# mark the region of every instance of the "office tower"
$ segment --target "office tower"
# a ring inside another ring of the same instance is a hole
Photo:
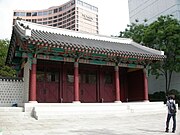
[[[130,21],[132,23],[136,21],[137,20],[140,22],[138,23],[143,23],[146,18],[148,24],[149,24],[155,21],[159,16],[164,15],[172,15],[176,18],[180,20],[180,1],[178,0],[128,0],[129,7],[129,11]]]
[[[82,1],[80,0],[70,0],[70,1],[62,5],[58,6],[54,6],[47,9],[41,10],[14,10],[13,19],[13,24],[17,17],[22,18],[23,20],[36,23],[46,25],[55,27],[68,29],[83,32],[85,32],[97,34],[99,33],[98,28],[98,8]]]
[[[180,0],[128,0],[129,8],[129,12],[130,22],[132,23],[136,22],[137,19],[138,21],[138,23],[144,23],[145,18],[148,21],[145,23],[149,24],[155,21],[159,17],[162,15],[173,15],[176,19],[180,20]],[[149,76],[148,81],[149,79],[149,91],[150,93],[160,91],[165,90],[165,79],[162,77],[160,77],[157,81],[154,76]],[[173,89],[180,90],[180,73],[173,72],[173,74],[171,80],[171,85],[170,89]]]

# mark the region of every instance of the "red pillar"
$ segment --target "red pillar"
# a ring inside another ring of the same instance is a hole
[[[120,102],[120,85],[119,72],[119,67],[117,66],[115,66],[115,83],[116,97],[116,102]]]
[[[79,73],[78,69],[79,71],[78,66],[78,62],[75,62],[74,65],[74,100],[75,98],[74,102],[80,102],[79,97],[79,74],[78,71]]]
[[[146,71],[147,70],[143,69],[143,73],[144,81],[144,100],[147,101],[148,101],[148,82],[147,78]]]
[[[36,101],[36,58],[33,58],[33,60],[31,68],[31,73],[30,71],[31,75],[30,73],[30,80],[31,78],[30,83],[30,93],[28,94],[30,94],[29,98],[31,98],[28,100],[32,101]]]

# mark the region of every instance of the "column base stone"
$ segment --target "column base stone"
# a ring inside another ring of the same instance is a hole
[[[123,103],[120,101],[116,101],[113,103]]]
[[[145,100],[142,102],[151,102],[149,100]]]
[[[73,101],[73,103],[82,103],[79,101]]]
[[[29,103],[39,103],[36,101],[29,101]]]

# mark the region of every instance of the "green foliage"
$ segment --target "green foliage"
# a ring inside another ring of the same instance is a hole
[[[0,40],[0,64],[1,66],[4,65],[6,58],[9,44],[9,41],[7,40]]]
[[[0,40],[0,76],[3,77],[13,77],[15,74],[15,70],[14,70],[10,67],[5,65],[6,57],[7,57],[7,53],[9,45],[9,41],[7,40]]]
[[[142,43],[144,36],[144,32],[147,27],[146,25],[142,24],[138,24],[138,25],[134,23],[130,24],[132,25],[127,25],[127,27],[123,33],[121,30],[119,37],[125,38],[129,38],[134,39],[132,40],[138,43]]]
[[[5,77],[14,77],[16,72],[15,73],[15,69],[14,71],[11,67],[7,66],[3,65],[5,66],[0,67],[0,76]]]
[[[132,38],[134,41],[149,47],[159,50],[164,51],[165,54],[167,58],[162,61],[157,61],[152,64],[151,65],[151,69],[150,67],[149,71],[151,74],[156,75],[156,79],[160,76],[164,76],[166,81],[166,92],[168,92],[170,87],[172,74],[174,72],[180,72],[180,22],[176,19],[169,15],[165,16],[161,16],[154,22],[149,25],[139,24],[133,24],[126,26],[128,27],[124,32],[120,32],[120,36],[118,37]]]
[[[152,101],[165,101],[166,99],[166,95],[164,91],[159,91],[161,92],[156,92],[152,94],[149,94],[149,100]]]
[[[154,72],[161,71],[162,68],[165,71],[173,71],[178,72],[180,71],[180,67],[179,65],[180,59],[176,57],[180,55],[180,23],[175,19],[170,16],[162,16],[158,18],[158,20],[149,25],[144,34],[143,43],[147,46],[156,49],[164,51],[164,52],[167,57],[162,65],[162,63],[155,65]]]
[[[174,72],[179,72],[180,70],[180,60],[178,57],[180,54],[179,49],[180,51],[180,24],[178,20],[173,18],[174,17],[167,15],[169,16],[162,16],[157,19],[158,20],[154,22],[148,26],[144,33],[143,43],[147,46],[152,48],[164,51],[165,54],[167,58],[163,61],[165,62],[157,62],[152,64],[150,70],[151,74],[156,75],[157,79],[160,75],[164,75],[166,82],[166,92],[168,92],[169,91],[172,74]]]
[[[180,92],[177,90],[173,89],[169,91],[168,92],[167,94],[163,91],[152,93],[154,94],[149,94],[149,100],[152,101],[164,101],[165,104],[167,100],[167,96],[173,95],[175,98],[175,100],[179,107],[180,105]]]

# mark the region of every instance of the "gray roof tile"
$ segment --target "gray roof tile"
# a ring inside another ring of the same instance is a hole
[[[22,21],[18,21],[16,25],[13,28],[13,34],[17,34],[22,39],[28,41],[28,43],[32,43],[37,44],[48,46],[53,46],[59,48],[63,48],[69,50],[69,49],[73,50],[73,52],[77,50],[82,51],[89,53],[96,53],[105,54],[109,56],[122,57],[134,57],[142,59],[153,60],[161,60],[165,58],[165,55],[161,55],[160,51],[149,48],[136,43],[132,41],[133,42],[123,42],[124,39],[115,38],[113,37],[105,37],[105,38],[101,35],[84,34],[86,35],[82,37],[83,33],[79,33],[74,31],[69,31],[62,29],[48,27],[46,30],[45,26],[36,24],[28,22]],[[22,31],[26,31],[25,26],[28,25],[31,30],[31,35],[27,35]]]
[[[149,57],[160,58],[164,58],[164,55],[159,55],[153,52],[151,48],[151,50],[147,47],[143,48],[142,49],[141,45],[137,45],[137,43],[133,45],[133,42],[129,44],[125,43],[112,42],[99,40],[91,39],[76,37],[71,37],[73,36],[59,34],[42,31],[34,30],[32,30],[32,34],[31,37],[27,38],[30,40],[41,41],[45,43],[57,45],[61,45],[60,46],[64,45],[68,47],[72,47],[77,48],[94,50],[99,51],[103,51],[107,53],[109,52],[114,53],[123,53],[129,55]]]

